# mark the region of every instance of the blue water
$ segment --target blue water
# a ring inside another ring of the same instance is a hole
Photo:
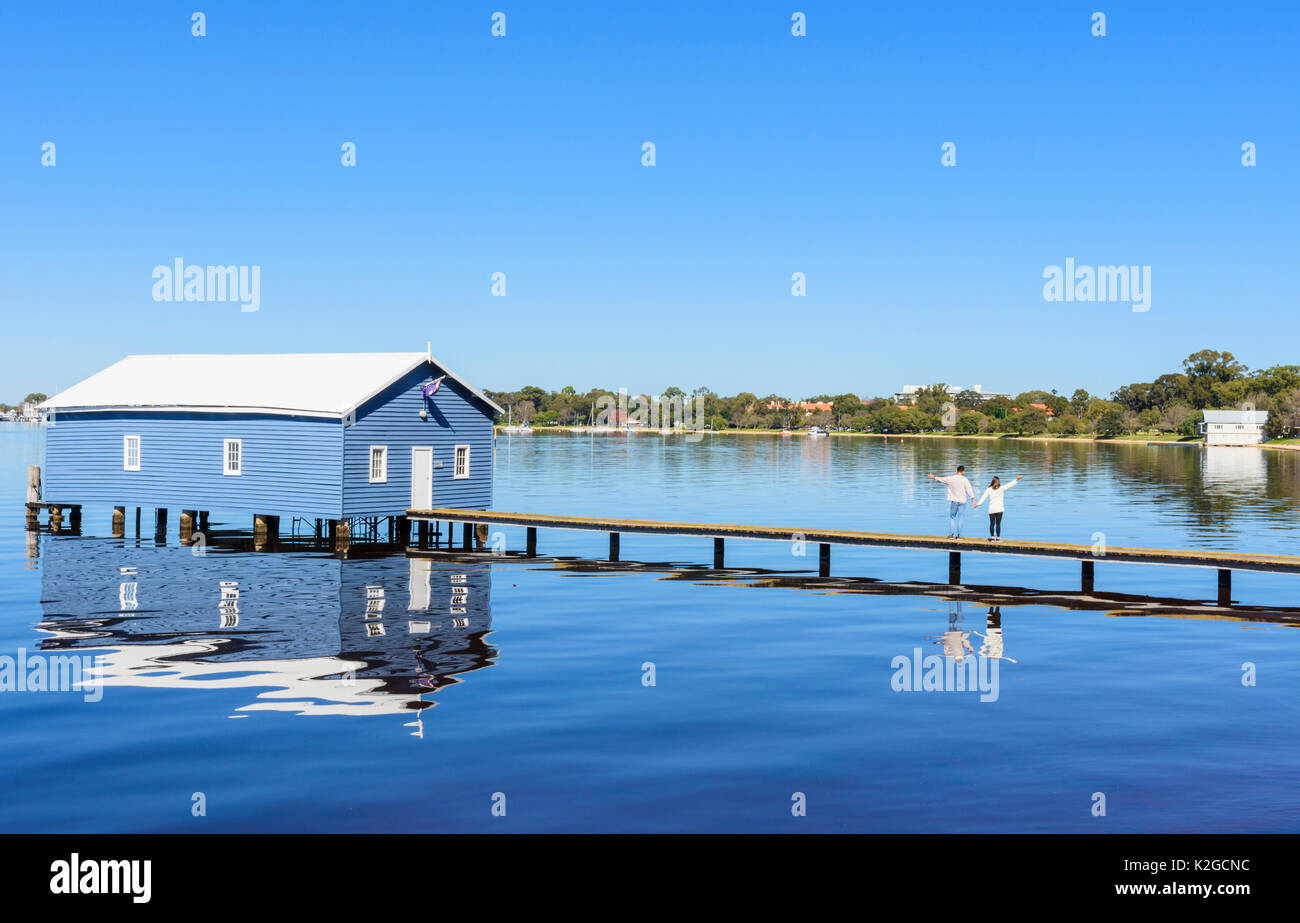
[[[98,655],[106,677],[98,702],[86,691],[0,691],[4,831],[1295,831],[1300,825],[1300,631],[1300,577],[1235,574],[1236,619],[1213,610],[1213,571],[1098,563],[1097,591],[1161,597],[1161,605],[1117,598],[1098,609],[992,587],[1077,590],[1077,564],[965,554],[963,578],[981,590],[947,591],[945,554],[835,548],[830,582],[816,580],[816,549],[800,557],[797,542],[728,542],[728,574],[711,574],[708,540],[623,535],[621,566],[602,565],[604,535],[542,530],[538,561],[486,555],[412,562],[402,555],[337,557],[315,550],[255,554],[231,534],[196,550],[180,546],[174,521],[166,543],[110,536],[108,509],[87,509],[81,536],[46,534],[30,549],[21,516],[25,465],[41,461],[40,429],[0,427],[0,656]],[[1300,458],[1294,453],[1112,445],[752,437],[574,436],[539,434],[498,439],[497,509],[943,534],[947,524],[942,490],[923,477],[964,461],[978,489],[994,474],[1026,477],[1007,497],[1006,536],[1135,545],[1299,552]],[[965,636],[976,664],[998,676],[995,697],[975,691],[894,691],[895,658],[938,655]],[[246,530],[248,522],[212,512],[217,532]],[[521,530],[501,529],[507,550],[522,547]],[[1105,794],[1106,816],[1093,816],[1094,793]],[[983,510],[967,518],[968,533],[983,529]],[[1243,664],[1253,664],[1256,685],[1242,685]],[[807,816],[791,814],[800,792]]]

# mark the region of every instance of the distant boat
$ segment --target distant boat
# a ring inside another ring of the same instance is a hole
[[[502,431],[508,433],[530,433],[533,431],[527,422],[516,426],[512,422],[512,404],[508,409],[508,422],[506,426],[502,428]]]
[[[812,426],[807,430],[807,435],[811,437],[820,437],[829,435],[825,429],[817,426]]]

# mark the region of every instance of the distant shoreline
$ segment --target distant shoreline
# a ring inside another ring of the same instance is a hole
[[[1002,434],[905,433],[893,434],[850,432],[831,432],[827,435],[834,438],[874,438],[883,440],[938,439],[965,441],[1002,441],[1064,443],[1125,444],[1143,445],[1152,442],[1203,448],[1207,445],[1198,438],[1151,435],[1127,435],[1112,437],[1038,434],[1030,435]],[[807,438],[806,431],[785,432],[772,429],[723,429],[699,431],[709,436],[783,436]],[[1277,440],[1269,442],[1233,447],[1263,449],[1278,451],[1300,451],[1300,440]],[[541,426],[533,428],[533,432],[562,432],[580,434],[588,432],[587,427],[567,426]],[[626,435],[663,435],[660,429],[647,427],[639,430],[624,431]],[[675,430],[671,435],[681,435],[693,431]],[[504,429],[503,425],[498,425],[497,429]],[[612,435],[607,431],[600,435]]]

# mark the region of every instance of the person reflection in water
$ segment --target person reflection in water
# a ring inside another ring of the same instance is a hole
[[[969,639],[972,632],[968,631],[962,631],[962,602],[949,602],[949,625],[948,630],[940,635],[926,638],[937,644],[942,645],[944,656],[952,659],[957,663],[962,663],[968,655],[974,655],[973,646]]]
[[[982,638],[982,643],[978,653],[987,658],[998,660],[1007,660],[1013,663],[1019,663],[1015,659],[1006,657],[1004,653],[1004,640],[1001,627],[1001,614],[1000,607],[992,606],[986,616],[986,633],[974,632]]]

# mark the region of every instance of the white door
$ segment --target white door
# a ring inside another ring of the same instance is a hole
[[[433,447],[412,447],[411,509],[428,510],[433,508]]]

